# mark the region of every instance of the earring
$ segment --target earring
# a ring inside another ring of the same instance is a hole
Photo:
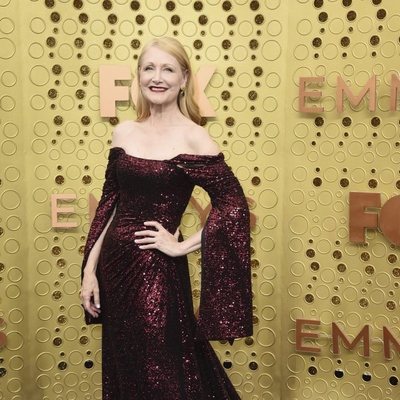
[[[180,95],[183,97],[185,94],[185,87],[184,86],[180,88]]]

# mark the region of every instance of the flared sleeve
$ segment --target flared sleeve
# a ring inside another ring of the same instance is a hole
[[[198,325],[198,337],[210,340],[228,340],[252,335],[252,303],[250,253],[250,229],[248,205],[241,186],[239,182],[225,161],[222,153],[215,156],[206,156],[184,155],[175,160],[177,164],[193,183],[205,189],[211,200],[211,209],[202,232],[201,257],[201,292]]]
[[[83,273],[88,260],[89,255],[94,245],[103,231],[109,220],[118,201],[119,195],[119,188],[117,178],[116,165],[121,149],[119,148],[111,148],[109,153],[102,193],[100,200],[96,209],[95,215],[90,227],[84,251],[84,255],[82,263],[81,275],[83,279]],[[97,318],[95,318],[85,311],[85,322],[88,324],[92,324],[101,323],[101,315]]]

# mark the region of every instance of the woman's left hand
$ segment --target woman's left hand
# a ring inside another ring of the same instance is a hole
[[[185,254],[182,248],[181,242],[178,241],[179,233],[179,227],[173,235],[165,229],[159,222],[155,221],[147,221],[143,223],[147,227],[154,227],[155,230],[152,229],[140,231],[135,232],[135,237],[141,237],[134,240],[138,244],[140,249],[156,249],[172,257],[181,256]]]

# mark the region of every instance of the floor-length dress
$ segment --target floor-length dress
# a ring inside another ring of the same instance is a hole
[[[102,354],[103,386],[103,400],[235,400],[240,399],[225,373],[208,340],[225,340],[252,335],[249,239],[249,213],[246,200],[239,183],[225,162],[223,154],[203,156],[183,153],[169,160],[152,160],[129,155],[119,146],[110,149],[103,192],[88,236],[82,268],[85,267],[89,253],[115,209],[115,215],[103,241],[96,272],[100,285],[101,315],[97,320],[86,313],[86,323],[103,323]],[[170,257],[157,250],[141,250],[134,241],[136,231],[144,229],[143,221],[158,221],[171,233],[176,232],[195,185],[202,186],[210,195],[212,207],[202,233],[202,266],[200,310],[198,321],[194,318],[187,257]]]

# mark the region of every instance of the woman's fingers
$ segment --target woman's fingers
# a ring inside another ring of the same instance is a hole
[[[100,300],[99,289],[97,288],[96,287],[93,291],[93,295],[94,305],[97,310],[101,309],[100,308]]]
[[[159,222],[155,221],[145,221],[143,225],[149,226],[153,226],[157,230],[144,230],[135,232],[135,236],[140,238],[135,239],[135,243],[140,244],[154,244],[161,239],[166,235],[171,235]],[[155,247],[145,247],[147,248],[157,248],[156,245]],[[141,248],[146,248],[142,246],[141,246]]]
[[[85,274],[83,279],[81,292],[80,296],[82,305],[87,312],[94,317],[98,316],[100,312],[100,297],[98,284],[97,279],[93,273],[88,273],[90,274]]]
[[[91,310],[86,310],[89,314],[95,318],[97,318],[98,317],[100,312],[97,311],[93,309],[89,309]]]
[[[158,230],[163,229],[163,226],[157,221],[146,221],[145,220],[144,225],[149,226],[153,226]]]
[[[143,231],[139,231],[135,232],[135,235],[138,236],[151,236],[155,237],[158,232],[159,231],[149,230],[145,230]]]
[[[98,317],[99,313],[101,312],[100,307],[98,307],[89,299],[90,300],[85,299],[83,303],[82,303],[84,308],[88,313],[94,317]],[[98,303],[97,303],[99,306],[99,298],[97,299]]]
[[[135,232],[135,236],[139,237],[134,240],[136,244],[138,244],[140,249],[144,250],[149,249],[156,249],[168,255],[172,256],[176,256],[180,254],[178,238],[179,236],[179,227],[174,234],[171,233],[162,226],[159,222],[155,221],[147,221],[143,223],[146,226],[151,226],[155,228],[155,230],[147,230],[139,231]]]
[[[138,246],[141,247],[139,248],[143,250],[150,249],[159,249],[158,247],[155,243],[151,243],[149,244],[145,244]]]
[[[135,238],[135,243],[140,244],[154,243],[156,240],[156,238],[154,237],[144,237],[146,238],[136,239]]]
[[[92,316],[93,314],[93,313],[91,305],[90,298],[87,298],[85,297],[82,303],[83,306],[85,310],[91,314]]]
[[[98,317],[101,311],[96,307],[92,304],[91,305],[89,313],[91,313],[92,316],[97,317]]]

